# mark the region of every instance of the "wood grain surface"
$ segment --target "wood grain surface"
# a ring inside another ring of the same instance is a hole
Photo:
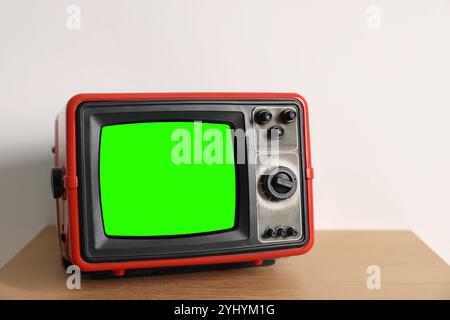
[[[315,247],[308,254],[279,260],[273,266],[178,274],[97,280],[82,276],[81,290],[69,290],[66,286],[67,275],[61,266],[55,228],[49,227],[44,230],[10,262],[0,272],[0,299],[7,299],[450,299],[450,267],[411,232],[407,231],[317,231]],[[366,270],[369,265],[378,265],[381,269],[381,289],[368,289],[366,283],[368,276]]]

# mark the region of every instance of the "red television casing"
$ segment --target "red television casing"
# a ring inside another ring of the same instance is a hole
[[[55,124],[54,161],[55,167],[62,168],[64,192],[62,197],[56,200],[58,234],[61,252],[64,259],[79,267],[83,271],[112,271],[115,276],[124,275],[126,270],[131,269],[151,268],[245,262],[252,262],[254,266],[261,265],[264,260],[303,254],[309,251],[313,245],[314,234],[313,221],[313,197],[312,182],[314,173],[311,161],[308,107],[306,100],[300,95],[295,93],[99,93],[76,94],[68,101],[67,105],[57,117]],[[81,103],[88,101],[109,101],[120,100],[124,101],[139,100],[215,100],[255,100],[259,99],[274,100],[297,100],[303,107],[303,126],[305,158],[306,165],[305,170],[308,206],[308,216],[309,238],[307,242],[303,247],[259,252],[170,259],[116,262],[91,263],[83,259],[80,249],[80,238],[78,196],[77,156],[76,139],[76,110]]]

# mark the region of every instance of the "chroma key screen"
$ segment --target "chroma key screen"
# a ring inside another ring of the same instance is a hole
[[[183,142],[176,139],[176,133],[180,132],[194,138],[194,126],[200,127],[200,139],[209,130],[217,132],[221,142],[215,153],[224,155],[233,151],[230,126],[226,124],[185,122],[149,122],[143,123],[111,125],[102,128],[100,144],[99,178],[102,215],[106,236],[172,236],[221,231],[234,228],[235,222],[236,185],[234,159],[232,163],[221,161],[217,163],[194,163],[194,152],[180,148]],[[200,150],[201,157],[205,151],[205,144],[200,140]],[[174,161],[175,156],[187,161]],[[181,158],[187,155],[187,159]]]

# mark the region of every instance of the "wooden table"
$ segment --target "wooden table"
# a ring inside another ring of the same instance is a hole
[[[316,245],[307,255],[278,260],[274,266],[142,277],[97,280],[82,276],[81,290],[68,290],[66,286],[67,275],[61,266],[56,238],[56,230],[52,227],[47,227],[37,237],[0,271],[0,298],[7,299],[202,299],[450,299],[450,267],[443,261],[411,232],[407,231],[317,231],[316,236]],[[366,272],[368,265],[378,265],[381,269],[381,289],[368,289],[366,283],[368,276]]]

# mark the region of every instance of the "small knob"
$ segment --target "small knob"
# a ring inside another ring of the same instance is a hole
[[[293,227],[292,226],[287,229],[287,234],[290,236],[296,236],[298,235],[298,231]]]
[[[261,110],[256,113],[255,118],[256,123],[260,124],[260,125],[268,123],[272,119],[272,115],[269,111],[265,110]]]
[[[297,114],[296,111],[289,109],[285,109],[280,115],[280,120],[284,123],[289,123],[293,122],[296,118]]]
[[[268,132],[269,139],[280,139],[284,134],[284,129],[282,127],[278,126],[273,126],[275,127],[270,128]]]
[[[277,235],[276,231],[272,228],[267,228],[264,233],[264,237],[269,238],[275,238]]]
[[[285,237],[287,234],[287,232],[285,228],[283,227],[278,227],[276,231],[277,236],[281,237]]]

